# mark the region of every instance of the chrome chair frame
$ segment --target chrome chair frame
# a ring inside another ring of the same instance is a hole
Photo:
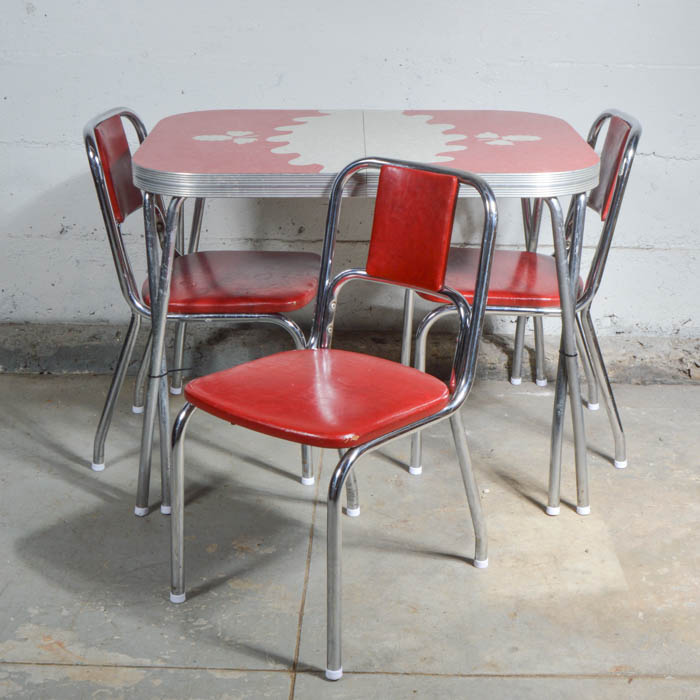
[[[482,329],[497,219],[495,198],[488,184],[476,175],[385,158],[365,158],[349,164],[337,175],[330,194],[317,299],[311,333],[307,345],[307,349],[325,349],[331,346],[337,297],[342,287],[351,280],[361,280],[404,287],[420,292],[425,290],[370,276],[364,269],[348,269],[330,278],[343,190],[351,178],[358,172],[390,165],[455,176],[461,185],[475,189],[484,206],[484,221],[477,287],[471,307],[459,293],[445,286],[436,294],[445,298],[459,317],[460,324],[453,364],[449,403],[436,413],[360,445],[339,452],[340,458],[330,480],[327,507],[327,657],[326,678],[337,681],[342,675],[341,642],[341,568],[342,546],[341,521],[341,494],[344,486],[349,485],[348,514],[359,514],[357,488],[353,469],[361,457],[392,441],[417,432],[431,424],[446,419],[450,421],[475,534],[475,548],[474,565],[480,569],[488,565],[486,525],[482,513],[478,489],[471,465],[464,427],[458,410],[464,402],[473,384],[479,343]],[[173,454],[171,540],[171,601],[178,603],[185,601],[184,564],[184,434],[195,407],[188,403],[177,416],[172,435]]]
[[[600,388],[614,439],[614,466],[621,469],[627,466],[626,442],[619,412],[613,393],[591,317],[590,308],[601,281],[625,190],[641,133],[641,126],[635,118],[619,110],[609,109],[600,114],[592,125],[587,138],[589,145],[595,148],[599,134],[606,122],[613,118],[621,119],[630,127],[617,172],[611,203],[585,283],[576,298],[575,307],[577,342],[589,389],[588,400],[594,410]],[[547,514],[558,515],[560,511],[561,448],[565,403],[559,390],[554,410],[553,453],[550,467]],[[579,234],[577,242],[572,240],[571,232],[574,225],[577,231],[582,232],[585,212],[579,196],[572,199],[566,219],[567,241],[569,248],[569,267],[572,284],[578,284],[583,237]],[[425,336],[440,318],[455,311],[442,307],[431,311],[420,323],[416,333],[416,367],[423,370],[425,363]],[[487,305],[485,314],[516,315],[519,321],[529,316],[541,320],[545,316],[561,316],[561,307],[535,309],[524,307]],[[413,436],[409,471],[413,474],[422,473],[420,433]],[[526,228],[529,249],[536,246],[537,240],[533,221],[538,223],[541,213],[537,213],[537,203],[542,200],[536,200],[534,209],[528,212]],[[578,483],[579,501],[577,512],[584,515],[589,513],[587,484]],[[560,362],[557,380],[557,388],[565,381],[563,373],[565,369]],[[543,200],[549,205],[551,216],[559,215],[552,207],[552,200]],[[517,333],[514,360],[519,355],[517,344],[520,337]],[[584,499],[580,497],[582,487],[585,491]]]
[[[136,342],[142,318],[151,319],[151,309],[142,300],[118,220],[112,205],[97,144],[95,130],[99,124],[115,116],[126,119],[133,127],[141,144],[148,134],[142,120],[130,109],[119,107],[104,112],[89,121],[83,129],[84,142],[121,290],[131,312],[130,322],[108,392],[95,435],[91,468],[96,472],[105,469],[104,453],[105,443],[119,393],[122,387]],[[168,312],[167,321],[179,323],[176,341],[176,367],[175,394],[181,379],[179,370],[182,364],[185,322],[269,323],[281,327],[291,335],[296,349],[305,347],[305,337],[299,325],[282,314],[242,314],[220,313],[189,314]],[[161,440],[161,483],[162,497],[160,509],[163,514],[170,514],[170,452],[168,440]],[[142,455],[139,473],[139,484],[135,514],[143,517],[149,513],[148,500],[150,473],[150,459],[145,460]],[[143,404],[144,384],[150,368],[150,349],[153,337],[151,331],[136,381],[134,404],[134,412],[141,413]],[[188,253],[195,252],[198,247],[204,200],[196,201]],[[167,436],[170,430],[167,391],[166,386],[159,394],[161,434]],[[310,448],[302,447],[302,484],[315,483]],[[155,202],[156,216],[162,224],[164,206],[158,196]],[[180,217],[178,247],[183,248],[182,221]],[[153,280],[150,280],[152,300],[156,298]]]

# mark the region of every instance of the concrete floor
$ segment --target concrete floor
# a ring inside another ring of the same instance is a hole
[[[610,464],[612,442],[604,412],[586,414],[590,458],[592,515],[580,517],[571,508],[574,491],[571,436],[565,444],[562,514],[556,518],[544,515],[552,393],[529,384],[516,388],[505,382],[478,382],[463,411],[489,529],[489,569],[472,568],[473,536],[447,423],[430,430],[423,476],[411,477],[405,470],[408,442],[397,443],[359,464],[362,517],[344,520],[344,679],[336,684],[325,681],[325,493],[332,459],[328,453],[315,488],[298,483],[298,447],[235,428],[200,413],[191,422],[187,445],[186,559],[189,600],[182,606],[168,602],[168,519],[156,510],[142,520],[133,516],[139,423],[124,392],[107,444],[107,469],[100,474],[89,471],[92,436],[109,377],[0,375],[0,428],[2,505],[0,509],[0,698],[80,698],[680,698],[700,697],[700,542],[700,386],[616,386],[629,444],[629,469],[618,472]],[[158,482],[154,475],[151,502],[157,506]]]

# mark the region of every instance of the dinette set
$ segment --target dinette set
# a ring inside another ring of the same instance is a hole
[[[536,383],[545,384],[542,318],[560,316],[561,336],[553,406],[549,465],[546,514],[559,515],[563,440],[567,395],[573,423],[578,514],[591,513],[580,367],[586,379],[586,406],[594,411],[602,401],[612,430],[615,468],[628,466],[624,430],[594,327],[591,306],[601,282],[641,129],[635,119],[615,109],[600,113],[584,140],[566,121],[546,115],[494,110],[327,111],[309,110],[212,110],[167,116],[149,133],[135,112],[120,107],[93,118],[84,129],[85,143],[120,287],[130,309],[131,320],[95,436],[92,469],[103,470],[109,427],[143,321],[151,328],[136,380],[133,411],[143,414],[135,515],[150,514],[149,488],[155,424],[160,429],[161,511],[171,519],[171,602],[185,603],[185,486],[188,430],[196,430],[197,409],[240,427],[299,444],[301,486],[315,483],[319,447],[338,453],[327,495],[327,679],[342,677],[342,515],[359,516],[361,487],[353,469],[361,457],[397,439],[412,442],[407,480],[431,468],[423,458],[421,435],[438,421],[449,420],[475,535],[473,565],[488,566],[487,529],[460,411],[474,383],[485,314],[518,317],[510,381],[520,383],[526,318],[535,318]],[[323,244],[319,252],[228,250],[199,250],[206,198],[319,197],[329,202]],[[332,348],[336,311],[346,285],[393,285],[403,290],[403,336],[400,362]],[[182,384],[186,327],[193,322],[272,324],[291,336],[289,348]],[[335,255],[341,206],[345,197],[374,197],[375,204],[367,257],[360,267],[339,270]],[[458,318],[450,376],[438,378],[424,371],[432,326],[446,315]],[[520,250],[498,248],[497,200],[512,197],[522,201],[524,244]],[[148,280],[137,281],[122,232],[124,220],[141,212],[144,221]],[[459,199],[469,197],[482,214],[466,248],[451,241]],[[586,216],[601,222],[588,274],[580,272]],[[537,252],[544,218],[550,220],[554,255]],[[311,328],[303,329],[287,313],[314,304]],[[173,363],[165,359],[165,337],[168,322],[177,326]],[[171,419],[168,394],[184,392],[185,406]],[[189,237],[185,236],[183,209],[186,199],[195,200]],[[416,297],[432,304],[427,316],[416,319]],[[129,144],[132,130],[140,144],[133,154]],[[565,213],[559,197],[571,198]]]

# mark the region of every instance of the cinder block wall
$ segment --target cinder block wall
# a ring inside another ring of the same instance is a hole
[[[206,108],[498,108],[545,112],[565,119],[584,135],[599,110],[616,105],[640,118],[644,131],[604,284],[593,310],[602,336],[624,356],[653,345],[657,364],[668,340],[668,359],[684,378],[697,365],[700,331],[698,266],[700,247],[700,129],[698,125],[700,52],[696,37],[700,6],[691,0],[564,3],[548,0],[477,3],[437,0],[429,4],[358,0],[352,3],[220,1],[216,2],[60,2],[11,0],[4,5],[0,27],[0,211],[0,364],[8,370],[109,369],[114,339],[128,317],[117,287],[81,139],[82,125],[95,113],[124,104],[140,113],[149,127],[168,114]],[[204,247],[320,249],[325,204],[318,200],[210,201],[205,217]],[[340,329],[393,330],[385,313],[373,316],[379,306],[394,306],[399,300],[366,290],[348,298]],[[344,208],[339,260],[361,260],[373,202],[350,200]],[[520,246],[522,236],[517,202],[502,202],[499,245]],[[135,255],[142,254],[142,221],[135,215],[126,225]],[[475,219],[466,211],[455,238],[469,241]],[[100,349],[91,365],[80,365],[87,337]],[[491,333],[509,333],[512,323],[491,322]],[[300,312],[299,319],[307,324],[310,312]],[[545,228],[543,248],[550,242]]]

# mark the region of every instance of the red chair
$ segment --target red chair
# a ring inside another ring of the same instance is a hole
[[[615,447],[614,466],[621,469],[627,466],[625,439],[621,421],[591,317],[590,308],[602,278],[620,208],[641,133],[641,127],[636,119],[616,110],[607,110],[596,119],[589,132],[588,142],[594,149],[601,130],[607,125],[606,138],[600,154],[601,159],[599,185],[588,195],[587,206],[600,216],[602,228],[586,281],[579,280],[576,306],[579,346],[584,353],[584,368],[589,379],[589,403],[597,402],[597,387],[601,390],[614,437]],[[556,269],[554,257],[534,252],[495,250],[486,313],[525,316],[561,315]],[[479,254],[479,248],[451,248],[448,262],[446,283],[461,292],[468,300],[472,298],[476,288]],[[420,439],[414,436],[411,465],[412,474],[421,472]],[[559,513],[558,497],[552,502],[552,487],[550,483],[550,503],[547,508],[548,514],[554,515]],[[423,324],[421,333],[425,333],[438,317],[434,316]],[[567,219],[567,226],[572,223],[573,207]],[[581,250],[571,252],[578,256]]]
[[[346,482],[353,487],[353,468],[359,458],[390,441],[449,417],[475,532],[475,567],[488,565],[486,534],[476,483],[471,468],[463,425],[458,411],[472,385],[481,330],[496,223],[496,204],[489,186],[477,176],[373,157],[349,164],[336,178],[330,198],[320,282],[312,331],[307,349],[279,353],[192,381],[185,388],[187,403],[177,417],[173,431],[171,601],[185,601],[184,564],[184,434],[192,414],[197,407],[226,421],[265,434],[313,446],[338,449],[342,454],[330,481],[328,499],[328,641],[327,678],[335,680],[342,676],[340,627],[341,611],[341,549],[340,494]],[[451,379],[449,384],[401,363],[330,348],[338,291],[354,279],[390,284],[434,294],[455,306],[461,320]],[[380,169],[373,225],[366,267],[342,271],[331,280],[330,273],[343,188],[354,174],[369,169]],[[460,186],[475,189],[483,204],[485,217],[477,283],[471,308],[460,294],[443,284],[456,202]],[[348,507],[357,509],[355,488],[348,496]]]
[[[198,200],[195,208],[193,232],[189,253],[175,255],[167,320],[178,322],[178,346],[176,368],[180,368],[184,324],[191,321],[264,322],[282,327],[290,334],[297,349],[305,346],[305,338],[299,326],[282,314],[305,306],[315,297],[320,259],[317,254],[298,252],[222,251],[197,252],[203,200]],[[123,383],[136,340],[142,318],[150,319],[150,289],[147,281],[140,287],[136,281],[121,228],[126,217],[142,208],[142,193],[132,183],[131,154],[124,125],[126,121],[132,126],[140,143],[146,138],[146,129],[136,114],[127,109],[117,108],[104,113],[91,120],[84,128],[84,140],[121,290],[131,312],[131,319],[94,439],[92,469],[99,472],[104,469],[104,446],[118,395]],[[137,382],[136,413],[142,405],[143,381],[148,371],[150,354],[147,348]],[[307,449],[303,456],[303,483],[314,483],[309,453]],[[168,475],[164,473],[162,512],[170,512]],[[149,508],[136,505],[136,515],[146,515]]]

